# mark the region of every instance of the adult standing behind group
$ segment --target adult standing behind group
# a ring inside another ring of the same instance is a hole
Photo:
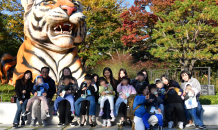
[[[43,79],[44,83],[47,83],[49,85],[49,89],[48,89],[47,93],[43,93],[43,97],[44,95],[47,99],[47,103],[50,104],[50,100],[51,101],[53,97],[56,92],[56,90],[55,83],[53,79],[49,77],[49,73],[50,69],[49,67],[42,67],[41,70],[41,76]],[[32,106],[32,115],[31,126],[35,126],[36,123],[38,119],[37,117],[39,112],[39,107],[40,109],[39,105],[41,104],[41,118],[43,125],[44,126],[48,125],[47,124],[46,118],[47,119],[46,115],[46,111],[43,109],[46,107],[43,107],[43,102],[39,101],[41,100],[37,100],[35,101],[34,102]],[[35,91],[32,92],[35,93]],[[35,80],[34,83],[35,85]]]
[[[188,71],[182,71],[180,75],[181,84],[181,88],[184,89],[185,89],[185,87],[187,83],[191,83],[193,88],[195,88],[200,92],[201,92],[201,86],[199,82],[195,77],[194,79]],[[199,101],[200,93],[195,97],[197,98],[198,105],[196,109],[196,113],[200,120],[203,122],[202,118],[202,114],[201,114],[203,110],[202,106]],[[187,120],[189,120],[189,124],[185,126],[190,127],[194,125],[189,114],[187,114]]]
[[[22,121],[21,124],[21,126],[24,126],[25,124],[25,120],[26,122],[27,118],[26,116],[22,116],[21,118],[21,112],[24,113],[26,109],[27,102],[30,97],[30,92],[31,92],[33,87],[32,78],[32,72],[28,70],[24,73],[24,74],[22,78],[17,80],[16,82],[15,89],[15,90],[17,97],[16,104],[17,102],[17,110],[13,123],[13,128],[18,128],[19,123],[20,121],[20,117]]]

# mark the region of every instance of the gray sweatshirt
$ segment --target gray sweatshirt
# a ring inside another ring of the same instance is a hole
[[[200,93],[201,91],[201,86],[199,82],[196,78],[191,77],[191,79],[187,82],[185,82],[181,83],[181,88],[184,90],[187,83],[191,83],[193,88],[196,88]]]

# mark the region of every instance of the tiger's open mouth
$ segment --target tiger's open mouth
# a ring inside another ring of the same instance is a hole
[[[78,28],[77,25],[73,24],[69,22],[65,22],[63,23],[59,23],[52,26],[51,31],[54,35],[72,35],[70,36],[75,37],[77,33]]]

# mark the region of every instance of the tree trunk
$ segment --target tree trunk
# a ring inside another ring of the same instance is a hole
[[[192,73],[194,65],[196,61],[197,60],[183,60],[183,63],[182,61],[181,63],[182,60],[180,60],[181,68],[181,71],[189,71],[187,72]]]

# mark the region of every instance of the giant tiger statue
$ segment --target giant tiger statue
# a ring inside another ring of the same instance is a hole
[[[74,77],[78,79],[78,82],[82,82],[84,75],[80,60],[77,54],[76,46],[84,40],[86,35],[86,28],[85,17],[82,12],[82,6],[79,2],[72,0],[21,0],[23,6],[25,11],[24,16],[24,32],[25,36],[24,39],[24,43],[20,47],[17,56],[17,64],[14,71],[13,76],[13,82],[23,73],[27,70],[31,70],[33,74],[33,78],[40,74],[41,67],[48,66],[51,70],[49,76],[58,82],[61,74],[61,70],[65,67],[69,67],[71,70]]]

